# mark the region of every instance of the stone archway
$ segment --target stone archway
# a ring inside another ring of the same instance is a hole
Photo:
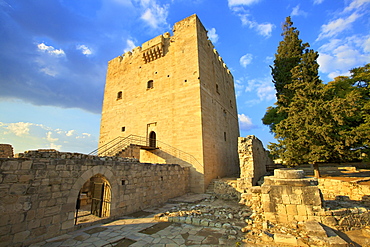
[[[103,199],[110,199],[109,207],[105,207],[105,212],[101,212],[104,217],[108,217],[107,213],[107,209],[109,209],[109,216],[113,216],[116,205],[116,201],[115,195],[118,195],[117,189],[118,191],[117,185],[114,181],[114,175],[112,171],[106,167],[102,166],[94,166],[94,167],[84,172],[77,180],[72,187],[69,193],[67,201],[68,208],[71,210],[74,210],[69,213],[68,221],[75,223],[77,200],[79,198],[81,189],[85,184],[89,180],[94,177],[100,177],[104,178],[101,186],[105,186],[104,192],[110,191],[105,196],[104,194]],[[107,201],[102,200],[102,203],[106,203]],[[106,188],[109,187],[109,190]]]

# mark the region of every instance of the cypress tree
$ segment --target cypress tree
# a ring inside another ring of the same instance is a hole
[[[289,15],[284,22],[282,35],[284,39],[279,44],[277,51],[275,55],[274,65],[270,66],[272,70],[273,83],[275,85],[277,102],[276,102],[274,107],[269,107],[262,120],[265,125],[269,125],[271,131],[274,132],[275,125],[287,117],[286,113],[279,108],[286,107],[290,104],[290,100],[294,93],[286,86],[292,83],[292,74],[291,70],[299,64],[301,59],[302,54],[305,48],[309,47],[308,43],[303,44],[301,39],[299,39],[299,32],[294,26]]]

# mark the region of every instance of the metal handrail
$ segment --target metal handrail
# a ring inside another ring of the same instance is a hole
[[[130,135],[126,137],[119,136],[115,138],[97,149],[89,153],[89,155],[108,156],[114,156],[131,145],[146,146],[150,146],[150,138],[148,138],[136,135]],[[192,155],[179,149],[158,140],[156,140],[156,147],[167,153],[184,161],[191,164],[196,165],[203,167],[203,165]],[[160,146],[158,147],[158,143]]]

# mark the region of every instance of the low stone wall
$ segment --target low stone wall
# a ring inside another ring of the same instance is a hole
[[[328,203],[323,201],[322,194],[315,179],[311,178],[305,178],[303,170],[277,169],[274,176],[265,177],[265,183],[261,186],[255,186],[250,188],[247,193],[242,194],[240,203],[247,205],[256,213],[255,220],[266,221],[288,225],[296,225],[300,223],[311,221],[317,221],[340,230],[346,230],[355,229],[370,225],[370,208],[366,208],[360,203],[352,202],[352,203],[337,201]]]
[[[98,174],[104,176],[111,186],[111,193],[110,218],[114,218],[166,202],[170,198],[176,197],[187,193],[189,188],[189,168],[183,168],[178,165],[163,165],[143,164],[134,159],[90,156],[79,154],[52,152],[29,152],[17,156],[21,158],[0,159],[0,246],[24,246],[77,229],[74,222],[76,203],[79,191],[87,180]]]
[[[322,192],[325,200],[335,200],[338,196],[343,197],[347,197],[349,200],[362,201],[370,207],[370,185],[366,184],[360,184],[365,179],[359,179],[351,181],[343,181],[335,179],[318,178],[319,185],[318,186]],[[365,181],[367,182],[370,180],[368,179]]]

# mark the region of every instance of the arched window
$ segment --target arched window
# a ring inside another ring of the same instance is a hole
[[[119,91],[117,94],[117,100],[122,99],[122,91]]]
[[[153,131],[151,131],[149,135],[149,147],[156,148],[156,133]]]
[[[149,80],[147,83],[147,89],[152,89],[154,85],[153,84],[153,80]]]

